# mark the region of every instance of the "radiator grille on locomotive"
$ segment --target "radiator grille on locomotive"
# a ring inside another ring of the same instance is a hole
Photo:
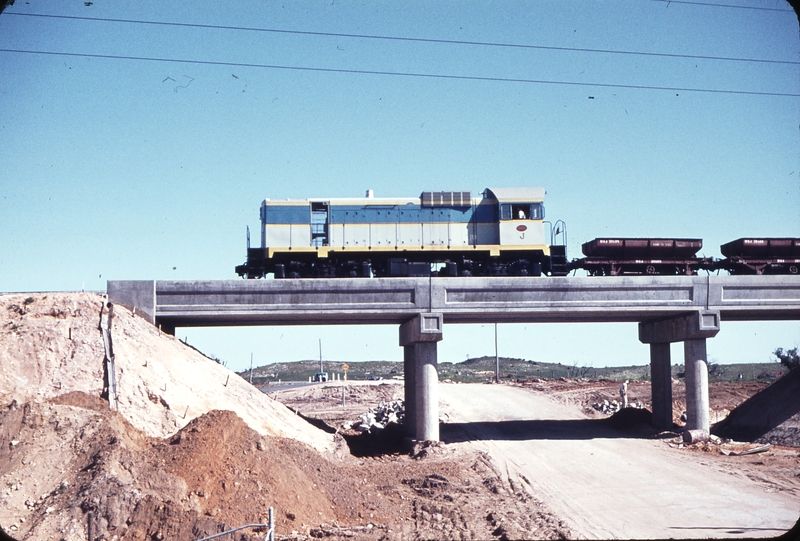
[[[460,192],[423,192],[421,195],[421,202],[422,206],[430,207],[435,206],[471,206],[471,192],[467,191],[462,191]]]

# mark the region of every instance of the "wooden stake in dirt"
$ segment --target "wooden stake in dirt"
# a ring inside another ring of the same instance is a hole
[[[111,409],[118,409],[118,400],[115,370],[115,360],[111,335],[111,331],[113,316],[113,305],[110,301],[101,305],[99,328],[103,339],[104,347],[104,388],[101,396],[108,399],[109,405]],[[105,316],[105,310],[107,307],[107,316]]]

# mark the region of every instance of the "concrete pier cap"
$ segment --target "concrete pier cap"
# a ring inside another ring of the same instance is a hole
[[[442,340],[443,334],[443,314],[437,313],[422,313],[412,319],[401,325],[399,336],[399,346],[404,347],[415,343],[426,342],[437,342]]]
[[[667,319],[651,320],[639,323],[639,340],[644,344],[681,342],[688,340],[710,338],[716,336],[720,329],[720,314],[718,310],[699,310],[682,316],[672,317]]]

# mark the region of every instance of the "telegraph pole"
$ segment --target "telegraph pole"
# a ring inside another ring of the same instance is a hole
[[[495,383],[499,383],[499,362],[498,345],[497,322],[494,325],[495,337],[494,335],[495,343]]]

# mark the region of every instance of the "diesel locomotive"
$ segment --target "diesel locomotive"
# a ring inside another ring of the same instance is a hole
[[[591,276],[649,275],[695,275],[699,270],[714,271],[724,270],[732,274],[797,274],[800,267],[800,238],[739,239],[721,246],[722,259],[696,256],[702,245],[701,239],[599,238],[584,244],[582,250],[585,257],[569,262],[566,256],[567,233],[564,221],[546,222],[544,205],[545,189],[536,187],[518,188],[487,188],[476,198],[469,192],[424,192],[417,198],[376,198],[370,190],[364,198],[263,200],[260,210],[261,247],[251,247],[248,228],[246,262],[235,269],[241,277],[262,278],[271,273],[275,278],[470,276],[565,276],[572,271],[583,269]]]
[[[566,256],[566,232],[563,222],[552,223],[545,221],[544,188],[488,188],[478,197],[473,197],[470,192],[424,192],[417,198],[378,198],[370,191],[361,199],[264,200],[261,206],[261,247],[251,248],[248,235],[247,263],[236,268],[237,274],[249,278],[259,278],[271,273],[277,278],[356,276],[469,276],[511,275],[515,276],[566,275],[568,271]]]

